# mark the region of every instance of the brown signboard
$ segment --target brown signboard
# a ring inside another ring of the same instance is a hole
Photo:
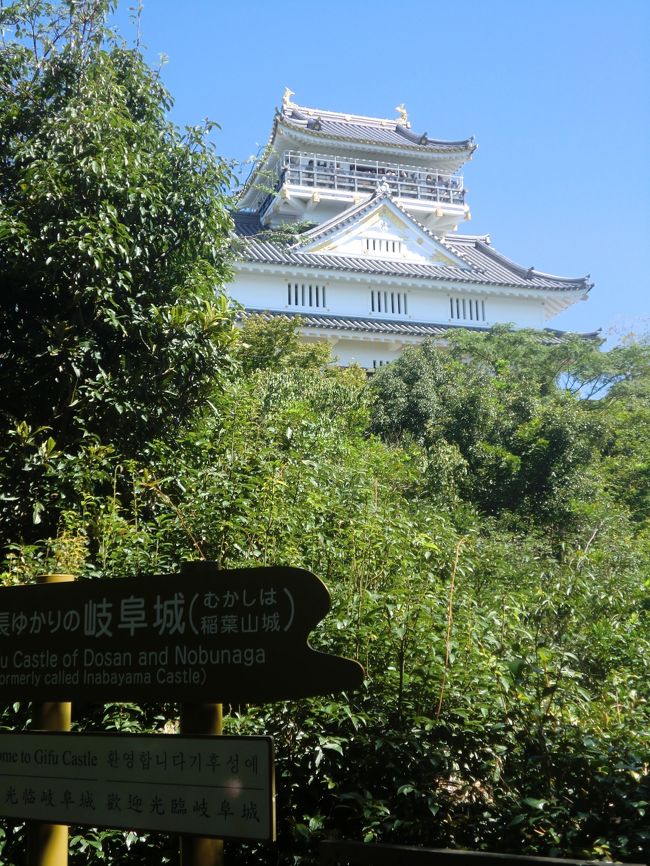
[[[272,739],[267,737],[193,737],[162,735],[39,733],[0,733],[0,815],[9,819],[151,831],[252,840],[273,840],[275,836],[275,813]]]
[[[0,688],[8,699],[105,702],[109,701],[258,702],[298,698],[354,688],[361,684],[364,672],[358,662],[312,650],[306,641],[310,632],[330,609],[329,595],[322,581],[306,570],[278,567],[220,571],[211,562],[188,563],[179,574],[0,588]]]

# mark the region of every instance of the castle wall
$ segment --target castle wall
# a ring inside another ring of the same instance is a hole
[[[313,315],[323,314],[344,317],[358,317],[399,322],[417,322],[476,327],[488,327],[496,323],[514,323],[517,327],[540,328],[545,327],[543,298],[506,297],[479,291],[465,292],[429,287],[425,285],[407,289],[397,286],[381,285],[371,280],[357,282],[301,276],[283,277],[272,275],[240,273],[227,289],[231,297],[248,308]]]

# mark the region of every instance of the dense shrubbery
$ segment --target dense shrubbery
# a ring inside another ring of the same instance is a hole
[[[647,510],[639,493],[632,496],[622,450],[634,438],[636,462],[647,472],[648,428],[634,426],[648,398],[619,384],[597,404],[559,391],[534,370],[487,375],[480,356],[491,338],[464,346],[461,372],[452,353],[430,347],[410,354],[368,384],[360,371],[321,370],[319,353],[310,356],[273,325],[277,351],[269,351],[269,332],[258,322],[243,333],[235,362],[241,371],[212,397],[209,410],[174,445],[154,444],[147,464],[124,461],[110,451],[94,457],[102,473],[118,479],[113,496],[95,492],[92,468],[73,474],[77,500],[62,516],[64,537],[82,540],[85,577],[106,578],[132,573],[176,570],[182,558],[213,558],[223,567],[284,563],[311,569],[325,581],[333,595],[333,611],[312,638],[322,648],[356,657],[366,666],[367,682],[359,694],[232,710],[228,730],[274,734],[278,761],[279,846],[283,862],[310,851],[319,838],[331,836],[508,851],[643,859],[650,852],[645,813],[649,797]],[[501,491],[496,508],[474,478],[470,456],[483,451],[485,437],[501,443],[506,459],[533,426],[537,437],[531,451],[553,475],[552,488],[543,471],[509,487],[495,461],[481,463],[483,483]],[[174,707],[79,712],[78,723],[152,729],[175,717]],[[430,389],[420,401],[423,435],[391,409],[403,371],[414,367]],[[15,548],[7,563],[6,580],[27,579],[38,569],[39,549]],[[119,856],[122,833],[100,832],[78,862]],[[167,841],[132,837],[130,862],[160,862]],[[504,392],[519,387],[532,409],[519,418],[501,408],[514,402]],[[523,336],[496,335],[504,362],[519,349]],[[479,416],[497,391],[500,409],[479,425],[467,416],[472,406]],[[462,373],[466,403],[461,423],[461,400],[449,399]],[[244,852],[246,862],[270,857],[264,846]],[[564,431],[548,446],[543,430]],[[382,423],[390,415],[394,426],[382,439]],[[228,859],[238,860],[242,849],[234,845]]]

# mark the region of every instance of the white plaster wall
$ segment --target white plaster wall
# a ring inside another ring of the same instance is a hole
[[[284,224],[290,224],[299,221],[311,222],[317,224],[321,224],[341,214],[342,211],[352,206],[353,202],[351,198],[340,202],[322,200],[317,204],[310,203],[304,213],[288,206],[285,211],[281,207],[265,217],[264,224],[273,227]]]
[[[542,328],[546,327],[543,299],[507,298],[495,296],[489,298],[489,305],[488,324],[505,323],[514,323],[517,327],[526,328]],[[488,310],[488,306],[486,301],[486,315]]]
[[[404,292],[403,288],[375,285],[370,280],[356,283],[322,279],[318,277],[293,277],[292,282],[326,286],[326,307],[298,307],[287,304],[287,285],[290,278],[240,273],[229,287],[229,295],[249,308],[310,313],[326,313],[334,315],[440,323],[476,325],[483,324],[467,320],[463,322],[450,317],[449,296],[481,299],[485,301],[486,325],[511,322],[520,327],[541,328],[545,326],[544,308],[542,299],[511,298],[479,293],[451,292],[447,289],[442,290],[418,288],[407,291],[408,316],[400,316],[371,312],[370,293],[372,289],[390,292]]]
[[[379,367],[379,361],[388,362],[395,360],[401,353],[400,349],[391,348],[391,344],[381,342],[375,343],[368,341],[361,341],[345,338],[341,338],[332,347],[332,353],[338,365],[345,367],[357,364],[365,369],[371,370],[375,368],[375,361]]]

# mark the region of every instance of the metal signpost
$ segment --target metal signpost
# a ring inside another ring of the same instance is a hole
[[[267,738],[221,738],[221,702],[252,703],[300,698],[354,688],[362,684],[363,670],[356,661],[315,651],[308,643],[308,635],[330,610],[329,594],[321,581],[308,571],[286,567],[219,571],[213,562],[184,563],[180,574],[3,588],[0,592],[0,687],[6,695],[56,707],[65,702],[177,701],[181,703],[181,735],[0,734],[0,815],[29,820],[38,851],[30,851],[29,866],[64,866],[68,856],[51,842],[56,825],[73,823],[180,833],[182,866],[221,866],[224,838],[273,839],[275,834],[271,744]]]
[[[55,823],[28,821],[26,827],[27,858],[29,866],[66,866],[68,859],[68,826]],[[32,703],[32,725],[35,729],[60,732],[70,731],[71,723],[71,702],[47,701]],[[75,576],[68,574],[46,574],[37,579],[40,584],[58,584],[73,581]]]

